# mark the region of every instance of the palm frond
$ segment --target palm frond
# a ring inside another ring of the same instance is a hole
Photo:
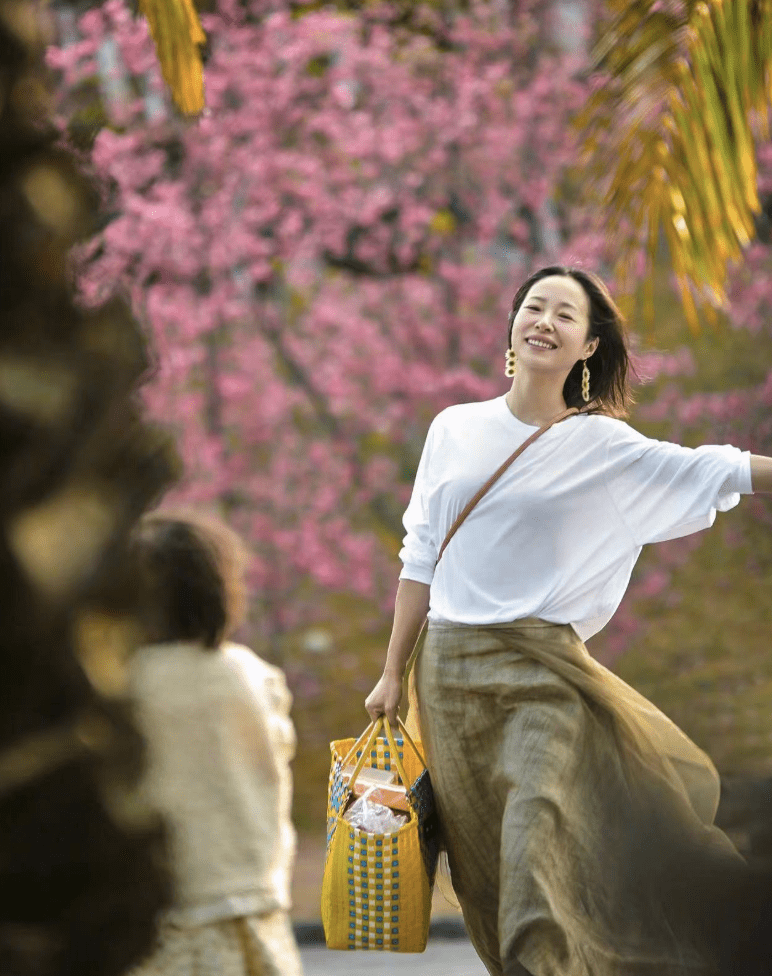
[[[180,111],[187,114],[197,114],[204,109],[203,71],[200,48],[206,39],[197,13],[191,0],[139,0],[139,10],[147,19],[155,45],[163,76]]]
[[[768,137],[769,106],[772,101],[772,0],[609,0],[610,20],[593,52],[593,66],[601,80],[577,121],[583,133],[585,184],[600,200],[606,230],[619,257],[617,270],[625,289],[632,290],[636,255],[643,246],[649,276],[661,235],[667,242],[686,315],[695,331],[698,326],[698,303],[705,310],[725,305],[729,264],[739,261],[755,233],[754,217],[761,210],[757,189],[756,139]]]

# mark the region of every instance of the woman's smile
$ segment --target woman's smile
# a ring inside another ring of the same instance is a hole
[[[535,337],[528,337],[526,340],[527,344],[535,348],[550,350],[554,350],[558,346],[551,340]]]

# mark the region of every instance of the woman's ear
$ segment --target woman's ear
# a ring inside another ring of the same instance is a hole
[[[586,344],[585,351],[588,353],[586,358],[590,358],[594,354],[598,347],[600,341],[600,337],[595,337]]]

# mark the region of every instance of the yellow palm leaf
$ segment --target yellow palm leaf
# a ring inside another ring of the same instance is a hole
[[[204,107],[203,69],[199,45],[203,44],[206,38],[191,0],[139,0],[139,10],[147,19],[156,48],[163,76],[180,111],[187,114],[198,114]]]
[[[768,112],[772,99],[772,0],[684,0],[678,5],[649,0],[607,0],[611,17],[594,51],[595,68],[606,77],[576,121],[582,133],[588,190],[602,202],[606,228],[619,256],[618,271],[632,267],[632,256],[643,246],[650,270],[661,233],[666,238],[685,311],[695,329],[698,322],[698,306],[723,305],[729,264],[740,259],[755,233],[755,215],[761,210],[757,186],[756,140],[768,134]]]

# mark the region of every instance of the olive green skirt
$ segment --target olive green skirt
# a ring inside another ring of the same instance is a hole
[[[538,976],[699,976],[715,971],[703,929],[707,919],[694,892],[744,862],[729,840],[713,823],[719,795],[719,778],[709,758],[653,705],[593,659],[571,627],[530,619],[481,627],[430,623],[419,645],[409,723],[422,739],[437,801],[452,880],[474,946],[491,974],[531,973]]]

